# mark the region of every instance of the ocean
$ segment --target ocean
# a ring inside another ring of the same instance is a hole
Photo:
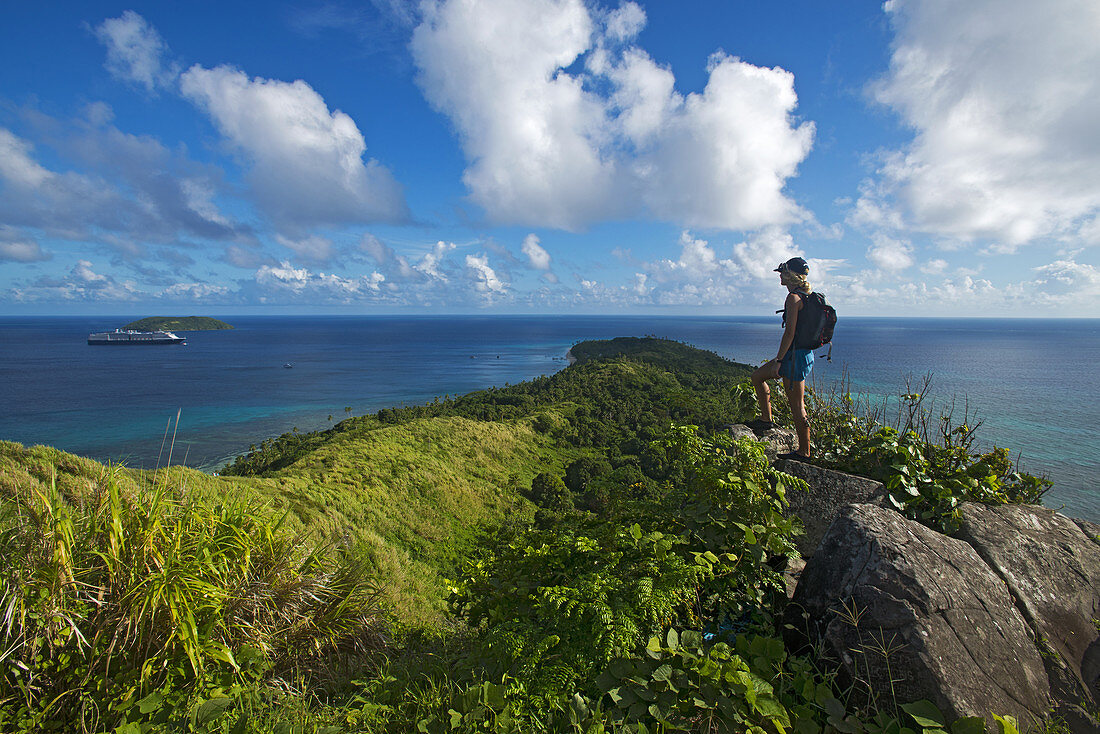
[[[122,326],[129,317],[0,317],[0,439],[53,446],[84,456],[140,467],[156,466],[168,424],[180,415],[171,462],[212,470],[263,440],[297,428],[301,432],[324,428],[352,415],[525,380],[565,368],[567,348],[580,340],[651,335],[675,339],[751,365],[774,356],[780,333],[778,317],[501,316],[372,316],[228,317],[234,331],[187,332],[187,346],[93,347],[86,344],[87,333]],[[1100,320],[854,318],[841,316],[830,362],[816,360],[812,384],[824,391],[843,378],[874,399],[897,395],[929,375],[936,407],[955,401],[983,421],[979,434],[983,444],[1008,447],[1026,470],[1053,479],[1054,488],[1044,502],[1079,517],[1100,521],[1100,436],[1095,427],[1100,398]]]

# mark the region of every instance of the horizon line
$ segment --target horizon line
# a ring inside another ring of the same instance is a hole
[[[351,318],[524,318],[539,319],[563,317],[586,318],[707,318],[730,319],[755,318],[771,318],[773,314],[729,313],[705,313],[630,312],[612,313],[575,312],[457,312],[436,313],[423,311],[371,313],[318,312],[257,313],[245,311],[236,312],[226,311],[214,315],[207,313],[138,315],[122,312],[82,313],[0,313],[0,319],[35,318],[124,318],[128,319],[155,318],[189,318],[194,317],[221,318],[243,317],[250,318],[308,317]],[[1100,316],[1075,316],[953,315],[913,314],[901,315],[881,315],[841,314],[842,319],[882,319],[990,320],[1053,321],[1100,321]]]

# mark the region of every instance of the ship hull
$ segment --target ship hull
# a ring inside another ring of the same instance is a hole
[[[185,345],[187,341],[171,332],[146,332],[115,330],[115,331],[90,334],[87,341],[88,345],[109,345],[113,346],[122,345]]]
[[[183,340],[148,340],[142,341],[132,340],[95,340],[89,339],[87,343],[91,345],[184,345],[187,343]]]

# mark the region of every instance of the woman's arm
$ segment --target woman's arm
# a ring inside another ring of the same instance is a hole
[[[786,321],[785,328],[780,344],[776,361],[781,361],[793,344],[797,322],[799,312],[802,306],[802,298],[792,292],[788,294],[784,305]]]

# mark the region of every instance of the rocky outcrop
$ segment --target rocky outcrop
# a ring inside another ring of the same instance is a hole
[[[819,641],[863,694],[885,702],[929,699],[948,716],[954,717],[1011,713],[1022,722],[1042,719],[1050,708],[1049,684],[1043,662],[1032,640],[1032,632],[1002,582],[969,544],[935,532],[888,509],[866,504],[842,508],[805,569],[787,612],[789,624],[803,627],[811,639]]]
[[[1005,583],[1032,630],[1043,653],[1054,696],[1061,710],[1082,705],[1095,711],[1100,697],[1100,549],[1073,520],[1043,507],[1024,505],[986,506],[965,502],[961,507],[962,521],[957,536],[969,544]],[[1068,719],[1078,715],[1074,710],[1063,715]]]
[[[826,651],[862,695],[888,703],[929,699],[950,717],[981,716],[992,726],[992,713],[1015,715],[1025,726],[1054,718],[1056,731],[1100,734],[1100,635],[1100,524],[1069,518],[1041,506],[961,504],[960,530],[951,538],[907,519],[894,509],[881,482],[784,459],[776,467],[807,482],[808,492],[789,491],[787,513],[802,519],[806,534],[795,541],[806,562],[786,568],[784,579],[793,597],[786,611],[788,627],[804,632],[803,639]],[[792,449],[795,439],[792,433],[777,428],[757,436],[746,426],[733,426],[730,433],[765,440],[771,455]]]
[[[809,488],[806,492],[792,491],[787,493],[788,506],[784,514],[798,516],[803,522],[804,534],[796,538],[796,547],[805,558],[813,555],[828,528],[840,509],[850,504],[871,504],[886,507],[887,495],[884,485],[880,482],[798,461],[782,460],[777,468],[807,482]]]
[[[1100,524],[1084,520],[1076,519],[1074,521],[1083,532],[1087,536],[1094,542],[1100,545]]]
[[[735,439],[747,438],[764,443],[767,457],[769,461],[775,461],[778,454],[794,451],[797,446],[797,438],[793,431],[778,427],[763,431],[758,434],[746,425],[742,424],[735,424],[726,428]]]

